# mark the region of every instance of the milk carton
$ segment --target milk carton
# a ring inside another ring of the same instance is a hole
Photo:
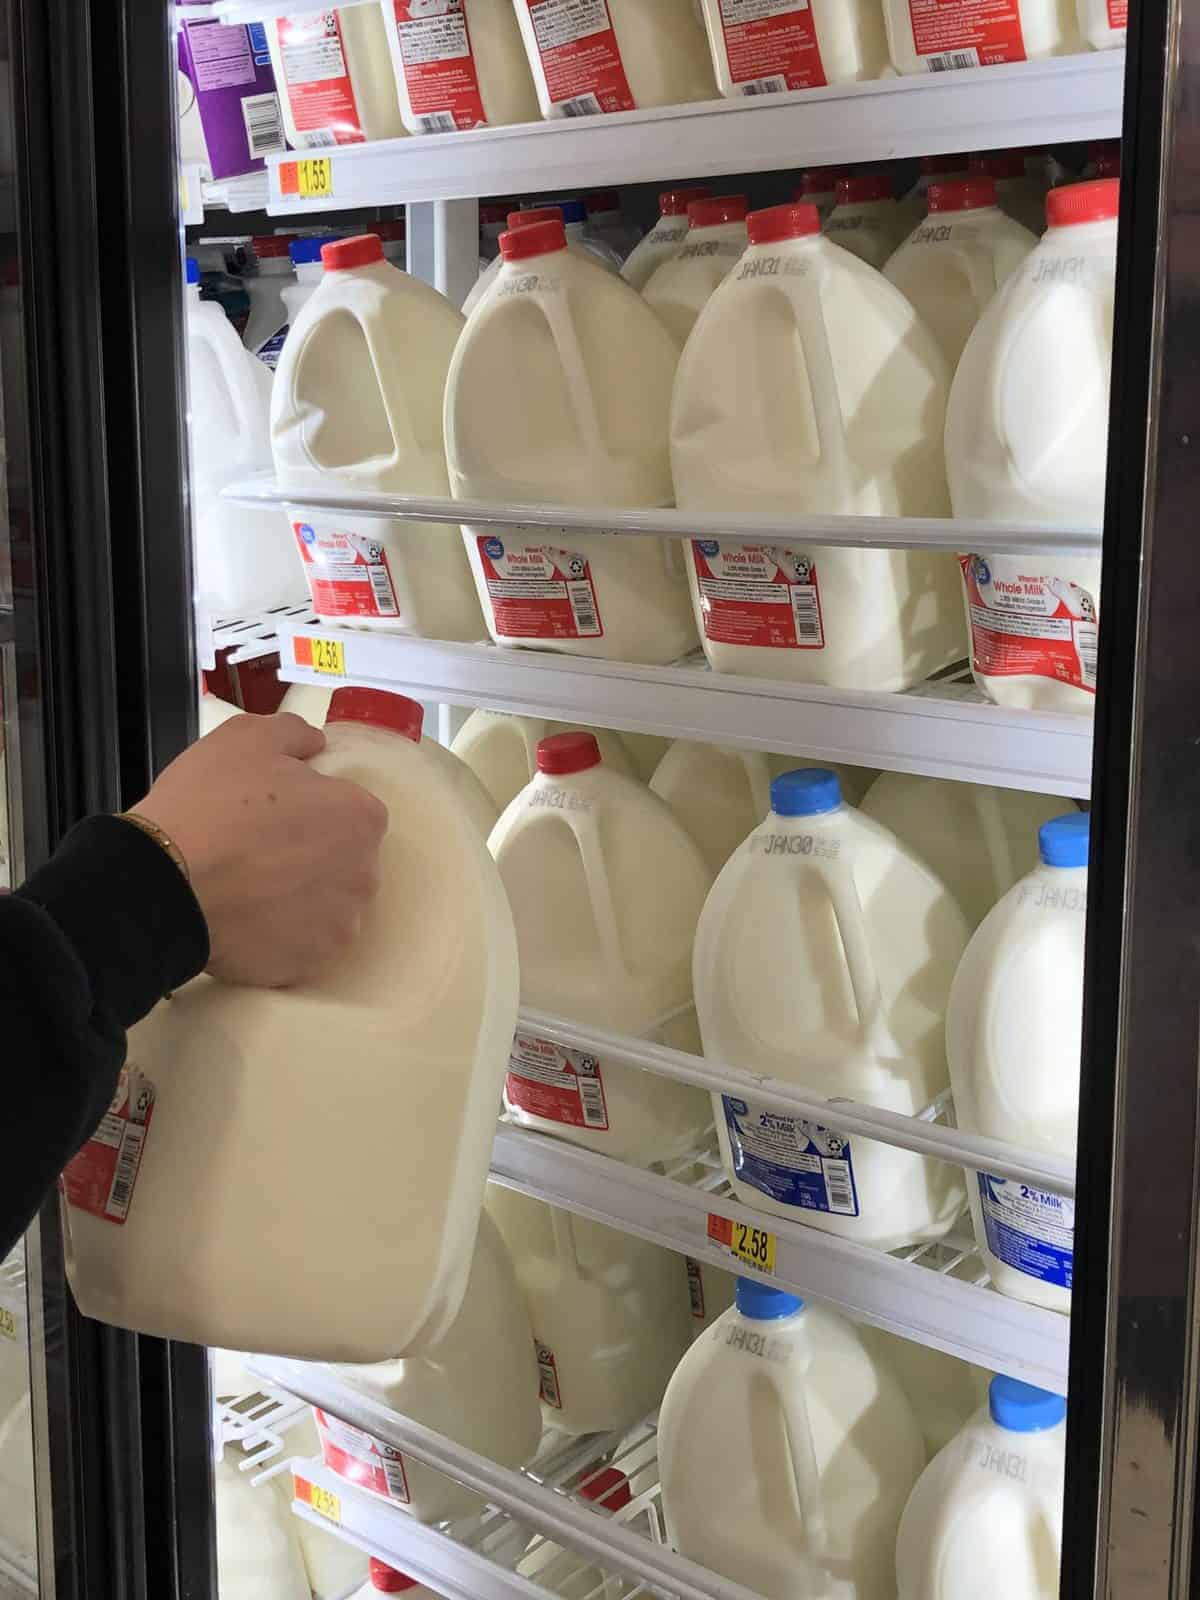
[[[405,127],[410,134],[440,133],[536,120],[540,112],[511,0],[466,0],[452,7],[424,0],[380,0],[399,95],[400,113]]]
[[[631,777],[634,772],[620,735],[612,732],[479,709],[470,714],[451,745],[452,752],[473,772],[500,813],[537,776],[537,749],[541,741],[560,732],[588,732],[595,738],[606,769]]]
[[[675,256],[686,242],[689,227],[688,208],[693,201],[711,197],[711,188],[698,186],[664,191],[659,197],[660,216],[655,225],[636,246],[624,262],[621,275],[636,289],[642,291],[658,267]]]
[[[322,149],[405,135],[383,16],[376,5],[354,5],[273,17],[265,25],[288,142],[297,150]]]
[[[837,181],[835,206],[824,227],[825,237],[880,270],[906,235],[904,220],[892,192],[891,177],[886,173],[864,173],[842,177]]]
[[[747,200],[743,194],[694,201],[688,209],[689,231],[687,240],[673,258],[660,266],[642,291],[645,299],[682,348],[708,300],[745,251],[747,244],[746,222]]]
[[[229,25],[209,18],[192,20],[180,15],[178,64],[194,98],[191,115],[186,116],[180,131],[192,146],[184,154],[204,164],[212,178],[219,180],[265,170],[265,155],[285,152],[284,130],[267,39],[268,22]]]
[[[1125,43],[1128,15],[1128,0],[1077,0],[1079,28],[1082,35],[1091,48],[1099,50],[1122,47]]]
[[[1082,47],[1073,0],[1018,0],[1000,7],[981,7],[976,0],[939,0],[933,8],[919,0],[882,0],[892,66],[900,73],[909,74],[1010,63],[1078,52]]]
[[[701,0],[720,91],[725,96],[759,95],[880,77],[887,63],[887,47],[881,12],[873,0],[765,0]]]
[[[1018,149],[971,155],[969,164],[970,176],[990,177],[995,184],[998,205],[1009,216],[1020,223],[1036,237],[1040,237],[1046,226],[1045,206],[1048,184],[1043,180],[1044,174],[1032,158],[1033,153]]]

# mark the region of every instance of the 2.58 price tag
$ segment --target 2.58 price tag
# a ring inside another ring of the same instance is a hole
[[[708,1237],[726,1248],[737,1262],[750,1266],[763,1273],[773,1274],[775,1270],[776,1252],[776,1236],[766,1229],[709,1213],[707,1228]]]
[[[341,1521],[341,1507],[340,1498],[332,1492],[295,1474],[293,1476],[294,1498],[311,1506],[314,1511],[327,1520],[340,1525]]]
[[[345,649],[343,641],[334,639],[322,639],[295,637],[294,642],[294,659],[296,665],[318,673],[342,677],[346,676]]]
[[[310,157],[280,163],[279,172],[280,191],[282,195],[316,199],[327,199],[333,196],[333,165],[331,157]]]

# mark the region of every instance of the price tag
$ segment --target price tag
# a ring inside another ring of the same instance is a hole
[[[298,638],[294,639],[294,658],[297,665],[321,674],[344,677],[346,673],[344,643],[339,640]]]
[[[309,1482],[298,1475],[293,1475],[295,1498],[310,1505],[312,1509],[325,1519],[340,1525],[341,1521],[341,1505],[340,1498],[332,1492],[318,1485]]]
[[[311,157],[281,163],[279,170],[280,194],[297,196],[301,198],[326,199],[333,197],[333,174],[332,157]]]
[[[736,1221],[711,1213],[708,1218],[707,1232],[709,1237],[729,1250],[734,1259],[763,1273],[773,1274],[775,1270],[777,1236],[763,1228]]]
[[[0,1306],[0,1336],[15,1341],[17,1337],[15,1316],[12,1311]]]

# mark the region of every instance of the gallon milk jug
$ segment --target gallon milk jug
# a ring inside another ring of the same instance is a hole
[[[1078,52],[1082,47],[1072,0],[1017,0],[1001,5],[981,5],[978,0],[922,0],[882,0],[892,66],[900,73],[909,74],[1002,64]]]
[[[452,493],[458,498],[626,506],[665,506],[673,500],[668,444],[668,415],[678,347],[641,298],[619,277],[568,251],[562,223],[544,222],[502,235],[503,266],[494,289],[476,309],[454,354],[446,392],[445,435]],[[675,542],[667,540],[560,531],[561,545],[531,530],[464,527],[463,533],[489,631],[496,643],[653,664],[672,662],[694,647],[695,629]]]
[[[480,709],[471,713],[453,741],[451,750],[475,775],[500,812],[534,779],[538,771],[537,748],[542,740],[561,732],[589,732],[595,738],[606,769],[631,777],[634,772],[620,736],[611,732]]]
[[[895,1600],[894,1540],[905,1502],[925,1460],[917,1422],[895,1378],[871,1358],[854,1328],[841,1318],[777,1289],[739,1278],[736,1305],[692,1345],[671,1379],[659,1416],[659,1458],[663,1506],[670,1543],[682,1554],[772,1600]]]
[[[930,184],[968,176],[968,156],[960,154],[942,154],[921,157],[919,175],[915,184],[898,202],[903,224],[908,232],[925,220],[927,213],[927,195]]]
[[[221,498],[221,490],[230,483],[270,469],[269,419],[271,373],[245,349],[218,303],[201,301],[199,268],[193,257],[187,264],[188,285],[186,317],[190,462],[197,592],[200,605],[211,614],[234,618],[292,601],[303,596],[288,535],[287,519],[276,509],[238,506]]]
[[[931,1460],[963,1428],[985,1402],[991,1373],[911,1339],[894,1335],[868,1325],[860,1325],[857,1330],[868,1350],[899,1382],[912,1407],[924,1439],[927,1458]]]
[[[716,95],[712,64],[702,24],[692,0],[585,0],[513,0],[544,118],[578,117],[709,99]]]
[[[240,1472],[235,1456],[228,1449],[214,1465],[214,1496],[219,1594],[222,1600],[312,1600],[296,1530],[297,1518],[283,1508],[269,1486],[253,1487],[251,1473]]]
[[[504,812],[489,841],[516,920],[524,1004],[571,1019],[689,1049],[697,1047],[691,988],[691,943],[712,877],[699,852],[665,805],[634,780],[605,768],[595,737],[582,732],[555,735],[538,745],[538,774]],[[702,1139],[711,1117],[704,1092],[656,1075],[554,1044],[521,1027],[516,1033],[504,1096],[512,1120],[640,1166],[686,1153]]]
[[[881,269],[905,237],[905,220],[893,195],[890,175],[886,173],[865,173],[843,176],[837,181],[835,206],[824,227],[825,237],[877,269]]]
[[[378,1595],[388,1593],[402,1593],[407,1595],[409,1600],[433,1600],[436,1592],[418,1583],[416,1579],[400,1572],[372,1556],[369,1560],[367,1582],[351,1596],[351,1600],[377,1600]]]
[[[622,210],[620,196],[616,189],[593,192],[586,197],[586,216],[589,230],[598,241],[602,242],[612,250],[622,264],[642,238],[643,229],[626,219]]]
[[[528,1315],[509,1251],[492,1217],[482,1213],[462,1309],[446,1334],[418,1355],[339,1370],[345,1383],[400,1415],[421,1423],[504,1467],[520,1468],[536,1453],[541,1435],[538,1373]],[[319,1411],[317,1417],[325,1462],[331,1470],[395,1503],[422,1522],[431,1523],[471,1514],[479,1497],[417,1459],[398,1453]],[[386,1454],[392,1469],[381,1467]]]
[[[678,1259],[668,1250],[490,1183],[486,1205],[508,1244],[529,1313],[540,1371],[543,1423],[573,1435],[625,1430],[658,1407],[668,1380],[692,1335],[687,1305],[678,1291]]]
[[[252,241],[256,270],[246,275],[243,281],[250,298],[250,316],[242,335],[243,345],[274,371],[289,318],[283,291],[294,282],[289,249],[290,239],[285,235],[255,236]]]
[[[887,44],[878,0],[764,0],[701,0],[720,91],[725,96],[757,95],[878,78],[887,64]]]
[[[928,195],[929,215],[885,263],[884,276],[906,295],[937,340],[951,371],[956,368],[966,341],[993,295],[1036,245],[1036,236],[997,207],[994,179],[982,176],[931,184]]]
[[[893,772],[881,773],[862,800],[862,813],[890,830],[948,886],[974,930],[1004,893],[1038,864],[1037,835],[1041,824],[1063,813],[1070,803],[1061,797]]]
[[[442,402],[451,354],[464,322],[440,293],[386,262],[380,238],[369,234],[323,246],[324,277],[299,316],[280,359],[272,404],[272,438],[277,475],[289,486],[440,496],[448,494],[442,428]],[[315,610],[319,617],[355,627],[449,639],[479,639],[483,628],[458,535],[454,528],[306,509],[301,501],[288,509]]]
[[[1119,183],[1109,179],[1052,190],[1047,199],[1048,232],[993,299],[968,342],[954,380],[946,423],[946,463],[956,517],[1099,527],[1104,513]],[[998,704],[1034,709],[1092,711],[1096,689],[1100,559],[996,555],[983,550],[960,558],[975,679]]]
[[[997,202],[1002,210],[1038,237],[1045,231],[1047,184],[1042,181],[1030,153],[1020,149],[972,155],[969,162],[969,175],[990,177],[995,183]]]
[[[619,1600],[625,1588],[621,1579],[609,1575],[577,1553],[539,1536],[530,1552],[519,1563],[518,1572],[542,1588],[567,1600]],[[623,1470],[609,1466],[589,1472],[583,1483],[573,1493],[613,1517],[631,1503],[632,1496],[630,1482]]]
[[[288,141],[295,150],[321,149],[405,135],[383,16],[376,6],[362,3],[273,18],[265,26]]]
[[[1060,1397],[1005,1376],[992,1379],[987,1407],[948,1444],[922,1474],[904,1512],[895,1548],[899,1600],[976,1600],[989,1584],[984,1575],[995,1575],[1006,1600],[1055,1600],[1060,1590],[1066,1435],[1066,1402]]]
[[[671,741],[653,734],[632,733],[626,730],[621,732],[620,738],[632,764],[634,775],[644,783],[649,784]]]
[[[274,1475],[269,1481],[280,1502],[281,1511],[290,1519],[298,1541],[313,1600],[341,1600],[368,1578],[368,1557],[333,1534],[292,1514],[293,1474],[289,1471]],[[286,1450],[290,1456],[307,1460],[321,1458],[321,1444],[313,1413],[307,1412],[300,1421],[288,1427],[284,1436]]]
[[[1125,45],[1128,13],[1128,0],[1077,0],[1079,28],[1084,38],[1091,47],[1098,50],[1121,47]]]
[[[816,205],[823,227],[836,204],[836,186],[839,179],[848,175],[844,169],[836,167],[823,167],[801,172],[799,184],[793,190],[792,199],[794,203]]]
[[[494,864],[442,770],[420,746],[421,707],[401,696],[344,688],[332,697],[326,749],[310,763],[320,772],[360,783],[378,795],[391,815],[381,854],[381,887],[352,949],[311,983],[292,990],[252,990],[201,976],[161,1004],[130,1033],[128,1062],[103,1127],[67,1168],[63,1179],[70,1282],[83,1314],[161,1337],[310,1359],[369,1361],[420,1348],[447,1332],[464,1294],[520,987],[512,920]]]
[[[950,984],[967,941],[966,921],[945,885],[889,832],[843,804],[835,775],[809,768],[785,774],[772,784],[772,815],[741,845],[719,876],[701,917],[695,945],[694,985],[705,1054],[748,1071],[790,1082],[828,1098],[846,1098],[913,1117],[948,1087],[943,1020]],[[944,1236],[963,1207],[962,1175],[950,1165],[727,1096],[713,1099],[722,1158],[737,1197],[756,1210],[799,1221],[884,1250]]]
[[[946,513],[941,436],[948,379],[943,356],[905,297],[870,267],[821,237],[816,207],[792,204],[750,215],[747,254],[708,302],[680,359],[671,420],[672,458],[678,505],[686,510],[940,517]],[[692,543],[688,573],[706,653],[715,670],[860,689],[901,690],[962,656],[954,557],[916,552],[829,548],[799,542],[767,546],[706,539]]]
[[[643,291],[644,298],[682,349],[707,301],[747,249],[746,217],[748,207],[745,195],[733,195],[694,201],[689,208],[689,237],[676,255],[658,268]]]
[[[590,235],[587,224],[583,217],[583,202],[570,201],[564,203],[511,212],[508,217],[508,231],[515,231],[541,222],[563,221],[569,251],[583,254],[614,272],[618,270],[619,261],[606,244]],[[504,264],[504,257],[498,253],[482,272],[463,304],[463,315],[469,317],[499,277]],[[565,220],[568,207],[573,212],[572,221]]]
[[[453,6],[424,0],[381,0],[404,127],[412,134],[437,133],[537,120],[539,107],[511,0],[466,0]]]
[[[622,276],[637,290],[642,291],[658,267],[675,256],[686,241],[688,230],[688,208],[693,201],[708,198],[712,189],[701,186],[664,191],[659,197],[660,216],[657,222],[628,256],[622,268]]]
[[[946,1018],[946,1040],[958,1125],[964,1131],[1005,1140],[1022,1148],[1074,1160],[1078,1117],[1089,833],[1089,817],[1077,811],[1044,824],[1039,833],[1040,864],[1004,895],[974,934],[955,979]],[[967,1186],[979,1247],[994,1287],[1012,1297],[1068,1313],[1071,1299],[1074,1207],[1073,1200],[984,1172],[967,1174]]]
[[[288,317],[289,326],[295,323],[300,311],[322,280],[324,273],[321,252],[326,243],[332,242],[328,236],[313,236],[293,240],[288,249],[295,276],[294,282],[285,285],[282,294]]]

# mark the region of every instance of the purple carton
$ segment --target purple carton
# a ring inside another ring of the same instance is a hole
[[[229,25],[211,20],[183,21],[179,28],[179,65],[193,85],[214,181],[264,169],[264,155],[284,152],[287,148],[264,24]]]

